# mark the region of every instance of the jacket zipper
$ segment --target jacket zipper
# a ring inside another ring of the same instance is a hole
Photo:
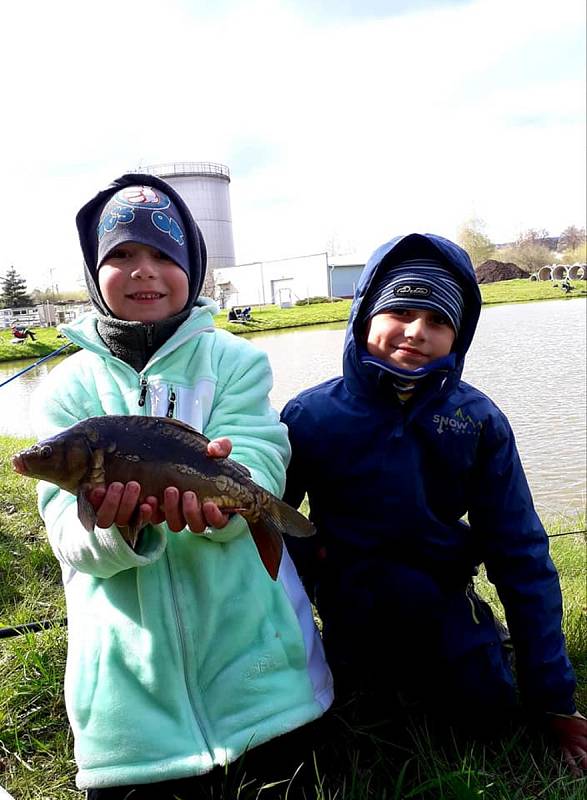
[[[168,399],[168,407],[166,415],[167,418],[173,418],[176,400],[176,394],[173,386],[169,386]]]
[[[140,393],[138,401],[139,408],[145,406],[147,390],[148,386],[146,378],[143,376],[141,376],[140,381]]]
[[[184,682],[191,709],[197,725],[213,762],[215,757],[208,734],[207,727],[204,723],[199,711],[190,683],[187,667],[187,656],[184,633],[181,623],[180,613],[173,581],[173,571],[170,558],[166,550],[165,554],[168,570],[170,582],[170,589],[175,617],[176,626],[178,634],[184,671]]]

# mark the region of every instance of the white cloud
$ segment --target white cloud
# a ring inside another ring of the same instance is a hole
[[[454,237],[459,224],[473,213],[485,219],[490,237],[503,242],[527,227],[544,227],[556,234],[568,224],[585,224],[584,42],[585,10],[580,0],[561,0],[555,5],[527,0],[478,0],[468,3],[415,3],[415,12],[381,16],[382,3],[338,5],[340,14],[329,16],[332,4],[322,2],[319,15],[309,16],[308,4],[291,0],[258,0],[210,4],[188,0],[108,2],[38,2],[4,5],[0,19],[4,162],[0,212],[4,221],[0,252],[0,275],[12,264],[37,286],[52,267],[64,286],[81,272],[73,217],[77,208],[104,183],[127,169],[158,162],[212,160],[227,164],[232,172],[231,194],[237,259],[241,262],[320,251],[334,238],[352,244],[362,255],[396,232],[427,229]]]

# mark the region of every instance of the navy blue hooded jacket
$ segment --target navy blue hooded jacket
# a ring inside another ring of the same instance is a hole
[[[515,651],[518,681],[523,698],[535,711],[574,713],[574,678],[561,631],[562,601],[557,572],[548,553],[548,540],[534,508],[509,422],[488,396],[461,380],[465,355],[471,343],[480,314],[481,298],[470,258],[460,247],[438,236],[415,234],[393,239],[374,252],[363,270],[352,307],[344,346],[343,375],[303,392],[285,406],[281,417],[289,428],[292,456],[284,498],[297,508],[307,491],[311,517],[318,531],[318,541],[288,541],[288,546],[311,595],[318,589],[319,612],[337,615],[336,598],[327,598],[320,607],[320,569],[335,564],[339,574],[351,573],[359,562],[374,563],[385,559],[421,568],[453,588],[465,590],[478,565],[483,562],[504,606]],[[453,354],[438,361],[407,404],[400,404],[385,363],[367,354],[360,306],[377,276],[397,262],[418,256],[436,258],[457,275],[464,292],[464,316]],[[465,651],[484,642],[473,637],[457,646]],[[322,547],[327,559],[317,571],[315,553]]]

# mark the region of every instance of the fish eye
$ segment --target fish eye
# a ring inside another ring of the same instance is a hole
[[[52,448],[48,445],[44,445],[40,450],[40,456],[45,459],[50,457],[52,454]]]

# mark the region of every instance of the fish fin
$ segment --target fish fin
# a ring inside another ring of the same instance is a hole
[[[96,521],[96,513],[86,495],[86,489],[84,486],[80,486],[77,492],[77,502],[78,516],[83,526],[88,532],[92,532],[94,529]]]
[[[140,505],[137,504],[126,526],[119,528],[121,535],[130,547],[134,550],[139,537],[139,534],[142,528],[140,516]]]
[[[172,426],[189,434],[206,446],[211,441],[208,437],[191,426],[189,424],[174,418],[158,417],[150,418],[157,421],[156,422],[168,426]],[[143,416],[138,418],[144,420]]]
[[[262,561],[270,577],[275,581],[278,573],[282,555],[283,547],[283,540],[281,535],[272,518],[262,517],[255,522],[248,522],[253,540],[256,546]]]
[[[229,462],[231,467],[237,472],[243,475],[247,478],[251,479],[251,474],[248,468],[238,462],[237,462],[232,459],[224,459],[225,462]]]
[[[316,530],[312,522],[298,511],[288,504],[281,500],[274,498],[269,510],[263,513],[279,520],[278,525],[280,532],[298,538],[303,538],[315,535]]]
[[[140,529],[134,527],[128,526],[120,526],[119,530],[122,537],[129,546],[130,548],[134,550],[139,537]]]

